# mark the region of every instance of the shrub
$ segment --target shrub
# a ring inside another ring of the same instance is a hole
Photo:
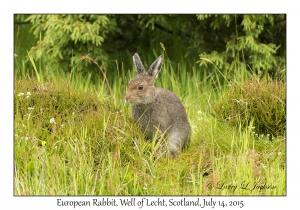
[[[55,14],[57,15],[30,15],[26,20],[32,24],[32,32],[36,38],[39,38],[37,45],[31,48],[30,53],[34,59],[41,59],[49,66],[55,66],[65,71],[70,71],[79,61],[81,57],[92,52],[95,59],[99,62],[101,61],[101,65],[106,69],[106,61],[108,58],[101,47],[108,33],[115,28],[115,24],[113,20],[109,19],[108,15],[84,15],[82,14],[66,15]],[[78,71],[83,70],[90,72],[92,70],[99,71],[88,61],[84,61],[82,65],[78,66]]]
[[[197,33],[204,37],[200,39],[202,45],[211,47],[198,47],[203,50],[199,55],[200,59],[198,62],[201,66],[206,64],[205,60],[200,58],[206,58],[213,62],[216,66],[224,72],[231,72],[230,77],[235,77],[236,74],[235,69],[246,69],[249,65],[253,72],[262,72],[274,75],[278,69],[285,69],[285,19],[286,19],[285,15],[256,15],[252,14],[238,15],[203,15],[196,15],[201,24],[202,33]],[[193,37],[197,44],[199,41]]]
[[[250,121],[253,121],[255,127],[253,128],[256,133],[274,136],[284,135],[286,126],[286,93],[285,84],[281,81],[270,81],[266,80],[262,81],[257,81],[249,80],[244,83],[232,85],[222,98],[222,100],[213,107],[214,113],[219,119],[224,119],[233,125],[240,126],[238,125],[248,126]]]
[[[154,54],[161,52],[161,42],[165,49],[177,49],[168,52],[168,56],[175,66],[182,57],[187,64],[186,71],[190,71],[197,61],[203,70],[207,68],[206,63],[202,58],[210,59],[223,73],[229,73],[233,78],[235,74],[234,69],[244,69],[249,65],[255,73],[261,71],[273,74],[279,69],[285,69],[286,41],[286,14],[248,14],[226,15],[202,14],[197,15],[191,14],[170,15],[166,14],[125,14],[93,15],[83,14],[46,14],[19,15],[15,14],[15,39],[18,47],[15,48],[16,54],[27,56],[21,49],[26,49],[36,43],[30,50],[30,54],[35,61],[39,60],[42,66],[46,66],[50,69],[55,68],[66,72],[74,69],[78,71],[99,73],[97,68],[87,60],[83,61],[82,65],[78,66],[79,59],[85,55],[91,55],[100,65],[104,69],[111,72],[115,69],[115,60],[123,61],[124,69],[131,68],[131,55],[138,51],[146,61]],[[26,33],[22,23],[29,24],[32,33]],[[28,42],[23,42],[29,38]]]

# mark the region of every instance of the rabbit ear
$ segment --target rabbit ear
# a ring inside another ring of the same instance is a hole
[[[147,73],[149,74],[147,75],[157,78],[159,72],[160,72],[162,65],[162,55],[160,55],[151,65]]]
[[[145,71],[145,69],[142,63],[138,54],[136,52],[133,57],[133,59],[136,69],[137,73],[139,74]]]

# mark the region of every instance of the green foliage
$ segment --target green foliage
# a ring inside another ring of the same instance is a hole
[[[101,47],[107,35],[110,31],[115,29],[115,24],[113,20],[109,19],[108,15],[84,15],[80,14],[74,15],[62,15],[59,14],[55,15],[30,15],[27,19],[32,25],[32,31],[35,37],[39,39],[36,45],[30,50],[30,54],[36,59],[40,59],[42,58],[45,64],[51,66],[55,66],[67,72],[71,71],[79,61],[82,56],[92,53],[94,58],[105,67],[108,59]],[[83,61],[84,64],[79,66],[76,70],[80,71],[89,72],[96,71],[96,67],[88,61]]]
[[[36,41],[36,40],[33,34],[29,33],[31,26],[31,25],[24,21],[29,16],[27,15],[14,15],[14,22],[15,20],[14,29],[14,54],[15,62],[14,69],[15,73],[19,76],[24,76],[27,74],[33,75],[33,71],[30,71],[32,66],[26,59],[28,54],[27,53],[30,49],[31,47],[35,45]]]
[[[26,80],[15,80],[14,110],[15,126],[15,161],[17,170],[16,179],[26,185],[21,185],[17,194],[44,194],[49,193],[68,194],[84,194],[86,186],[84,180],[93,180],[96,168],[102,173],[106,173],[107,166],[118,159],[119,161],[115,167],[120,168],[126,167],[128,161],[136,162],[137,151],[132,149],[134,145],[131,138],[137,135],[138,130],[131,120],[124,120],[129,117],[111,102],[107,101],[101,101],[89,92],[83,92],[73,87],[65,80],[61,80],[59,84],[51,82],[39,83],[32,79]],[[35,181],[41,182],[40,184],[49,186],[51,183],[59,182],[66,188],[59,192],[57,188],[31,189],[31,188]],[[100,183],[91,193],[101,194],[102,186],[105,183]],[[105,194],[113,194],[113,189],[107,189]],[[48,174],[55,172],[55,175],[48,179]],[[76,189],[69,189],[72,182]],[[90,181],[91,184],[90,189],[97,184]],[[28,181],[24,182],[23,178],[33,181]],[[126,177],[119,178],[126,181]],[[126,132],[130,130],[130,135]],[[112,159],[107,158],[109,155]],[[104,178],[99,175],[102,180]],[[142,163],[135,163],[138,165]]]
[[[190,71],[198,63],[202,71],[210,71],[215,67],[207,66],[206,61],[200,58],[206,58],[212,62],[231,80],[237,72],[248,70],[258,73],[260,71],[273,76],[279,70],[285,70],[286,40],[286,15],[229,15],[165,15],[153,15],[149,14],[137,15],[123,15],[119,14],[109,15],[85,15],[81,14],[73,15],[56,15],[15,15],[16,22],[26,19],[31,27],[31,34],[27,37],[34,35],[37,43],[30,49],[30,54],[35,60],[39,59],[40,65],[44,70],[50,66],[66,72],[74,71],[101,75],[98,69],[88,60],[81,61],[80,58],[85,55],[91,56],[105,70],[109,72],[108,77],[110,81],[114,81],[116,73],[115,61],[119,60],[126,70],[132,68],[130,56],[137,52],[143,57],[147,67],[153,58],[153,54],[156,56],[165,52],[165,48],[170,49],[168,55],[173,66],[177,65],[180,59],[184,58],[186,65],[186,71]],[[84,65],[77,66],[80,61]]]
[[[220,119],[224,119],[233,125],[240,126],[238,125],[248,126],[253,120],[254,131],[259,134],[265,134],[271,137],[274,136],[284,136],[286,129],[286,93],[285,84],[281,81],[269,81],[265,80],[261,81],[251,80],[241,84],[233,84],[218,103],[214,107],[214,115]]]
[[[250,128],[245,130],[236,129],[218,121],[210,115],[199,110],[205,100],[200,100],[197,106],[189,111],[189,116],[193,132],[191,146],[176,159],[163,158],[158,151],[161,144],[153,142],[145,141],[143,135],[132,120],[125,106],[116,106],[110,101],[105,100],[95,91],[90,88],[88,92],[82,90],[82,86],[75,87],[66,80],[62,79],[57,81],[37,82],[33,79],[19,80],[15,78],[14,105],[14,129],[15,133],[14,144],[14,195],[21,195],[169,195],[285,195],[285,145],[281,138],[277,138],[273,141],[253,135]],[[262,186],[266,184],[275,188],[270,189],[266,188],[242,189],[241,182],[249,183],[252,188],[255,183]],[[221,183],[232,186],[236,186],[236,191],[228,188],[220,188]]]
[[[203,41],[202,45],[210,44],[210,48],[204,47],[199,57],[208,59],[224,72],[225,71],[231,71],[230,79],[238,72],[235,72],[246,68],[257,73],[261,71],[265,73],[270,73],[274,75],[278,69],[282,70],[285,69],[285,48],[286,44],[285,23],[285,15],[251,15],[249,14],[245,15],[197,15],[197,17],[204,26],[205,24],[205,34],[200,37]],[[200,66],[207,65],[203,59],[199,61]],[[202,25],[198,27],[198,29],[202,29]]]

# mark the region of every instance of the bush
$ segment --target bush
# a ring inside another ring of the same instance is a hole
[[[253,128],[256,133],[270,135],[270,137],[284,135],[286,126],[286,93],[285,84],[281,81],[270,81],[266,80],[262,81],[257,81],[249,80],[242,84],[234,84],[225,94],[221,101],[213,107],[214,115],[220,119],[224,119],[233,125],[240,126],[238,125],[248,126],[251,121],[253,121],[255,127]]]
[[[42,67],[57,68],[65,72],[75,68],[78,71],[99,73],[98,69],[87,60],[83,61],[83,65],[76,66],[81,57],[88,54],[96,60],[102,68],[108,71],[113,75],[116,60],[124,61],[125,69],[131,68],[131,56],[136,52],[143,56],[146,61],[152,59],[152,53],[157,54],[166,49],[177,49],[169,51],[167,55],[175,66],[183,57],[187,66],[186,71],[190,71],[197,61],[204,71],[207,67],[204,58],[209,59],[223,72],[235,77],[235,69],[245,69],[249,65],[254,72],[261,72],[273,74],[279,69],[285,69],[286,41],[286,16],[282,14],[262,15],[241,14],[235,15],[215,15],[211,14],[191,15],[153,15],[149,14],[135,15],[123,15],[119,14],[109,15],[98,15],[72,14],[62,15],[58,14],[48,15],[35,15],[15,15],[16,32],[22,23],[30,24],[32,34],[21,33],[18,37],[16,33],[19,47],[14,50],[19,53],[20,49],[26,47],[28,42],[23,43],[24,37],[28,38],[34,36],[35,45],[31,48],[30,53],[35,61],[40,60]]]
[[[30,15],[26,20],[32,24],[32,31],[35,37],[39,39],[39,40],[35,46],[31,48],[30,53],[34,59],[42,59],[49,66],[54,66],[66,72],[70,71],[79,61],[81,57],[93,53],[93,56],[105,69],[108,57],[100,46],[102,45],[109,32],[115,29],[115,22],[106,15],[84,15],[80,14],[72,15],[63,15],[57,14],[55,15]],[[84,61],[83,64],[77,67],[78,71],[83,70],[90,72],[94,69],[97,71],[99,70],[89,61]]]
[[[201,28],[205,34],[200,40],[204,46],[211,46],[211,48],[203,47],[203,51],[199,54],[200,58],[198,62],[201,66],[207,64],[202,58],[206,58],[213,62],[216,66],[224,72],[231,71],[231,78],[236,75],[235,69],[246,69],[249,65],[252,70],[257,73],[261,71],[274,75],[278,69],[285,69],[285,19],[286,19],[285,15],[256,15],[247,14],[243,15],[197,15],[197,19],[202,23]],[[193,40],[197,40],[195,36]]]

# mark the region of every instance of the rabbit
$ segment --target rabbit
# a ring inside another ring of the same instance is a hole
[[[189,145],[191,128],[190,127],[185,109],[180,99],[176,95],[176,94],[166,89],[155,87],[155,81],[162,67],[162,56],[160,55],[152,64],[147,72],[146,72],[138,54],[134,53],[133,59],[138,75],[129,81],[127,91],[125,97],[125,101],[131,105],[133,118],[142,128],[145,132],[145,137],[150,140],[156,133],[163,134],[167,141],[167,154],[171,154],[171,157],[177,157],[181,149],[185,148]]]

